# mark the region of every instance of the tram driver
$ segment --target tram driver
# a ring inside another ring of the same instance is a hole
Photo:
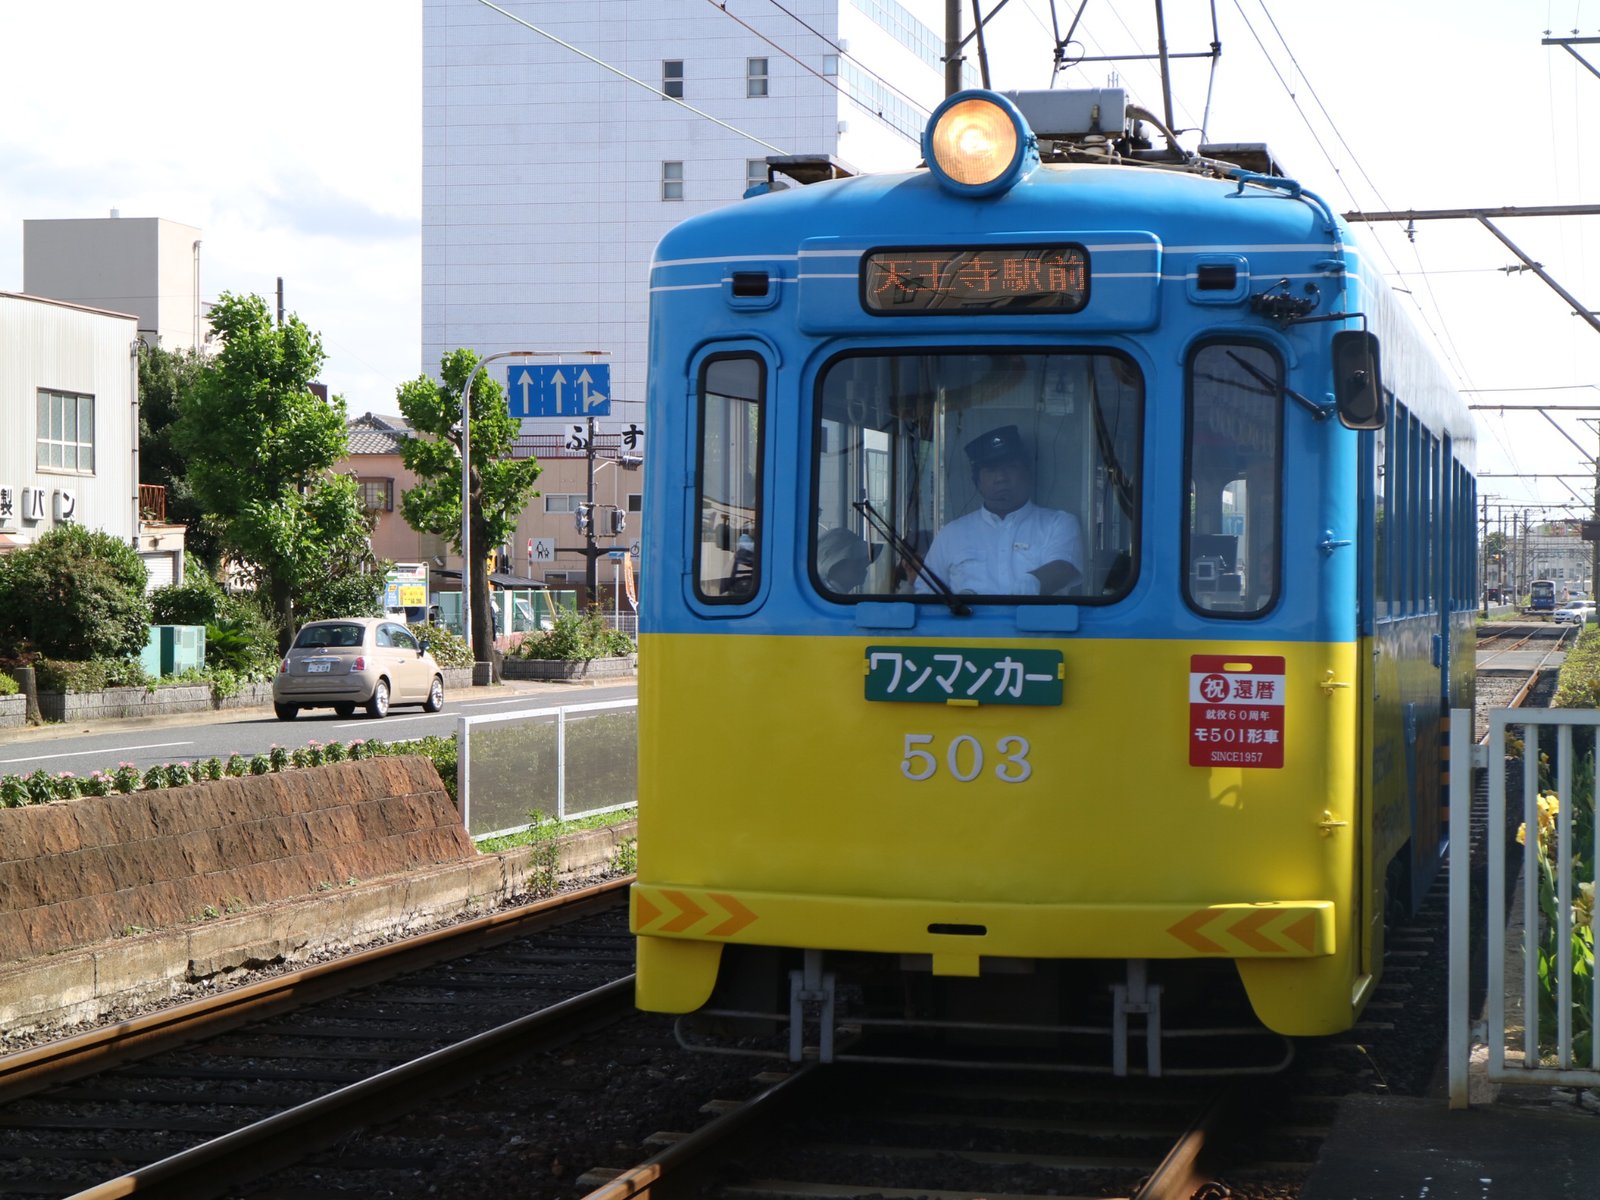
[[[1083,535],[1076,515],[1032,503],[1033,469],[1018,427],[1007,425],[987,431],[964,446],[982,506],[944,525],[935,535],[926,557],[926,566],[956,593],[1005,596],[1063,594],[1083,578]],[[925,576],[919,576],[914,587],[920,595],[934,592]]]

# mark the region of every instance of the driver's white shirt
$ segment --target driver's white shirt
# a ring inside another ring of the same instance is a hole
[[[1030,502],[1002,517],[984,507],[959,517],[942,527],[935,536],[924,561],[954,592],[983,595],[1037,595],[1041,588],[1033,571],[1059,559],[1082,571],[1082,535],[1078,518],[1064,511],[1044,508]],[[914,589],[923,595],[934,592],[925,577],[919,576]]]

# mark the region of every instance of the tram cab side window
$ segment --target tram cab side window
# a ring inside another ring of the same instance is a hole
[[[1274,352],[1247,343],[1208,343],[1196,351],[1190,360],[1187,444],[1187,507],[1183,541],[1185,598],[1191,607],[1209,616],[1250,617],[1264,613],[1273,605],[1279,592],[1282,437],[1282,366]]]
[[[712,603],[742,603],[753,597],[759,588],[762,559],[763,519],[760,503],[764,434],[765,365],[754,355],[732,355],[710,359],[701,371],[697,487],[699,528],[694,551],[696,590],[701,600]]]
[[[839,602],[893,596],[931,604],[1107,602],[1126,594],[1135,577],[1144,395],[1143,377],[1133,360],[1111,352],[1018,349],[926,353],[910,351],[845,354],[829,363],[820,376],[815,426],[814,497],[810,574],[820,594]]]

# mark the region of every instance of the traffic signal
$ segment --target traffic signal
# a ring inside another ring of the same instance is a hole
[[[593,506],[588,503],[580,503],[575,512],[575,520],[577,531],[581,534],[590,536],[593,532]]]
[[[614,506],[610,511],[610,532],[614,535],[620,535],[624,533],[626,528],[626,511]]]

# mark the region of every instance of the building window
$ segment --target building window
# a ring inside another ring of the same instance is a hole
[[[662,200],[667,201],[682,201],[684,197],[683,190],[683,161],[664,161],[662,165]]]
[[[746,190],[753,187],[764,185],[768,182],[767,164],[765,159],[746,159]]]
[[[837,76],[839,73],[839,55],[824,55],[822,59],[822,74],[825,76]]]
[[[684,65],[683,60],[663,60],[662,67],[662,89],[666,97],[681,99],[684,95]]]
[[[37,467],[91,473],[95,470],[94,397],[42,390],[37,393]]]
[[[626,506],[627,512],[635,514],[642,513],[642,493],[630,493],[627,495]]]
[[[580,505],[586,501],[586,495],[582,493],[569,494],[559,493],[548,493],[544,495],[546,513],[564,514],[577,511]]]
[[[747,97],[765,97],[769,95],[768,58],[747,58]]]
[[[394,508],[394,480],[386,478],[361,478],[357,482],[363,508],[369,512],[392,512]]]

